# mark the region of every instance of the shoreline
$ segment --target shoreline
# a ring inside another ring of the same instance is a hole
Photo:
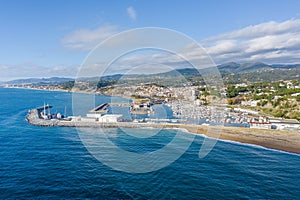
[[[18,87],[10,87],[0,86],[1,87],[9,89],[20,89],[40,91],[55,92],[72,93],[82,94],[99,95],[109,97],[120,97],[126,99],[132,100],[136,100],[135,98],[124,96],[126,97],[122,96],[111,96],[106,94],[100,93],[89,91],[76,91],[60,89],[44,89],[34,88]]]
[[[127,99],[134,100],[134,99],[130,97],[114,96],[110,96],[102,93],[98,93],[89,91],[73,91],[61,89],[55,89],[57,90],[51,89],[45,89],[33,88],[17,87],[8,87],[2,86],[3,88],[10,89],[19,89],[39,91],[56,92],[71,93],[80,94],[97,95],[109,97],[119,97]]]
[[[278,150],[286,152],[300,154],[300,133],[296,131],[289,131],[277,130],[277,131],[258,129],[252,129],[233,127],[223,127],[222,126],[220,136],[216,139],[221,140],[231,141],[240,143],[259,146],[270,149]],[[201,131],[198,127],[197,134],[202,134],[206,136],[211,137],[211,135],[208,135],[206,131]]]
[[[10,87],[2,86],[3,88],[12,89],[23,89],[27,90],[25,89],[30,90],[43,91],[56,92],[60,92],[73,93],[73,91],[66,90],[62,89],[43,89],[35,88],[19,87]]]
[[[162,128],[176,128],[188,130],[189,134],[199,134],[203,135],[207,137],[214,138],[218,140],[224,140],[238,142],[246,144],[258,145],[263,147],[293,153],[300,154],[300,133],[296,131],[279,130],[255,129],[235,127],[215,126],[210,126],[187,124],[156,123],[145,123],[125,122],[109,123],[89,122],[75,121],[53,120],[44,120],[39,118],[37,109],[32,109],[26,117],[29,124],[37,126],[54,126],[67,127],[90,128]]]
[[[208,128],[214,129],[214,126],[209,126],[197,125],[197,129],[195,129],[195,125],[181,124],[149,124],[133,123],[131,124],[126,124],[121,126],[126,128],[142,128],[146,127],[159,128],[182,128],[187,130],[191,134],[201,134],[207,137],[215,138],[221,140],[231,141],[246,144],[256,145],[267,148],[272,149],[293,153],[300,154],[300,132],[296,131],[286,130],[279,130],[255,129],[235,127],[231,127],[223,126],[222,131],[218,137],[215,137],[207,132]],[[83,124],[73,122],[73,124],[69,124],[65,120],[58,124],[52,120],[51,124],[47,123],[43,125],[31,123],[27,120],[30,124],[40,126],[57,126],[78,127],[90,127],[119,128],[120,122],[116,124],[106,123],[108,124],[86,124],[83,126]],[[90,92],[59,90],[47,90],[34,88],[12,87],[7,87],[10,88],[36,90],[55,92],[78,93],[89,94],[104,95]]]

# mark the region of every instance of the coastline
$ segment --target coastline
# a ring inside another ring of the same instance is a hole
[[[62,89],[45,89],[35,88],[19,87],[10,87],[2,86],[3,88],[12,89],[23,89],[27,90],[25,89],[30,90],[43,91],[56,92],[60,92],[73,93],[73,91],[66,90]]]
[[[215,127],[211,126],[181,124],[141,124],[133,123],[129,124],[124,124],[120,127],[137,128],[141,127],[164,128],[181,128],[186,129],[189,133],[194,134],[200,134],[208,137],[247,144],[251,144],[261,146],[267,148],[288,152],[300,154],[300,133],[296,131],[286,130],[278,130],[254,129],[235,127],[222,127],[222,132],[218,134],[217,133],[218,137],[214,137],[214,135],[207,132],[208,128],[212,129]],[[52,126],[93,127],[102,127],[109,128],[114,127],[119,127],[121,123],[113,124],[110,123],[106,124],[99,124],[95,126],[95,124],[90,124],[82,126],[80,123],[75,123],[71,125],[67,122],[63,122],[59,123],[52,121],[52,125],[46,124],[43,125],[31,123],[27,118],[27,120],[30,124],[40,126]],[[75,93],[96,94],[91,92],[59,90],[45,90],[47,91],[60,92]],[[44,89],[28,88],[20,88],[19,89],[42,90]]]
[[[85,91],[79,90],[80,91],[72,90],[56,89],[46,89],[34,88],[18,87],[11,87],[1,86],[4,88],[11,89],[9,88],[16,89],[20,89],[40,91],[56,92],[73,93],[82,94],[99,95],[110,97],[113,97],[111,96],[110,95],[98,92],[89,91]],[[126,99],[136,100],[135,98],[127,96],[113,96],[115,97],[128,98]]]
[[[53,120],[44,120],[39,118],[37,109],[32,109],[26,117],[27,121],[31,124],[37,126],[58,126],[67,127],[90,128],[94,127],[95,128],[178,128],[187,130],[191,134],[200,134],[212,138],[237,142],[248,144],[258,145],[263,147],[294,153],[300,154],[300,133],[296,131],[279,130],[255,129],[235,127],[215,126],[210,126],[187,124],[156,123],[145,123],[125,122],[109,123],[89,122],[75,121]]]
[[[223,127],[211,126],[196,125],[186,124],[178,124],[177,128],[181,128],[186,129],[189,133],[196,134],[200,134],[206,137],[214,138],[218,140],[221,140],[237,142],[245,144],[257,145],[262,147],[293,153],[300,154],[300,133],[296,131],[279,130],[255,129],[235,127],[229,127],[221,126]],[[218,133],[214,133],[215,131],[219,131]],[[168,128],[168,125],[165,126]]]
[[[279,130],[273,131],[275,130],[253,129],[234,127],[222,127],[221,132],[218,139],[237,142],[241,143],[248,144],[256,145],[271,149],[279,150],[287,152],[300,154],[300,133],[296,131]],[[198,127],[197,134],[202,134],[209,137],[212,137],[212,135],[207,133],[207,129],[202,127]],[[188,132],[193,132],[196,130],[192,128],[187,128]]]

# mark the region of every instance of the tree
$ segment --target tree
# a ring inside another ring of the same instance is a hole
[[[68,82],[64,82],[60,85],[62,89],[66,90],[70,90],[74,87],[75,81],[66,81]]]

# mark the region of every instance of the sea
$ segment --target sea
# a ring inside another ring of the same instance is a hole
[[[44,105],[44,102],[53,106],[50,112],[60,112],[72,115],[73,94],[65,92],[30,90],[24,89],[0,88],[0,199],[300,199],[300,155],[269,149],[258,146],[219,140],[211,151],[204,157],[199,158],[199,152],[206,138],[200,135],[193,135],[182,130],[164,129],[160,130],[150,129],[108,129],[103,132],[109,137],[100,137],[102,133],[95,131],[91,133],[68,127],[40,127],[29,125],[25,119],[29,109]],[[127,162],[134,162],[126,155],[149,155],[149,160],[143,162],[139,162],[134,166],[125,166]],[[95,96],[97,103],[105,102],[109,97],[99,95]],[[169,145],[173,140],[176,136],[177,144],[188,145],[186,149],[176,146]],[[163,156],[154,158],[150,156],[167,147]],[[106,148],[104,140],[109,140],[111,145],[119,148]],[[168,161],[165,166],[154,168],[146,168],[150,166],[155,166]],[[182,151],[182,155],[175,159],[167,159]],[[92,146],[98,144],[97,149],[90,150]],[[132,154],[121,154],[125,152]],[[112,165],[109,161],[113,161]]]

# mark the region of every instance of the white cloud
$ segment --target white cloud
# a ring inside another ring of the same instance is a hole
[[[203,43],[206,48],[217,64],[234,61],[239,62],[264,62],[272,64],[273,63],[300,63],[300,57],[296,55],[300,50],[300,19],[292,19],[282,22],[275,22],[273,21],[250,26],[237,30],[205,39]]]
[[[300,63],[300,19],[293,19],[281,22],[267,22],[247,27],[227,33],[208,38],[199,43],[205,47],[210,57],[218,64],[235,61],[240,63],[249,62],[281,63],[288,64],[296,63]],[[122,58],[117,62],[113,64],[114,67],[108,71],[109,74],[126,72],[134,67],[156,63],[168,65],[174,68],[179,68],[188,67],[187,63],[183,61],[180,57],[163,52],[144,52],[135,54],[129,54]],[[85,29],[73,32],[63,39],[63,43],[67,48],[85,50],[89,50],[102,40],[117,32],[117,26],[106,26],[91,30]],[[136,45],[146,45],[152,40],[160,42],[159,38],[150,36],[146,38],[150,41],[145,41],[144,37],[138,37],[141,35],[131,33],[120,38],[116,38],[107,45],[114,48],[120,46],[133,45],[136,49]],[[198,60],[201,67],[206,67],[211,64],[210,59],[202,49],[194,45],[188,46],[178,53],[182,55],[188,60]],[[179,40],[175,40],[174,44],[181,44]],[[151,70],[151,67],[146,68]]]
[[[227,33],[222,34],[208,38],[206,39],[209,40],[213,40],[232,39],[241,39],[254,38],[261,37],[267,35],[274,35],[283,34],[288,32],[290,33],[295,32],[299,32],[300,30],[300,19],[292,19],[281,22],[278,22],[272,21],[249,26],[244,28]]]
[[[135,9],[131,6],[127,8],[127,13],[130,19],[135,20],[137,15],[136,16],[136,12]]]
[[[237,41],[233,40],[222,40],[215,43],[215,44],[208,49],[208,53],[213,54],[218,54],[231,53],[235,52],[239,50],[239,43]]]
[[[199,43],[205,47],[208,54],[217,64],[221,64],[232,61],[241,63],[250,62],[263,62],[271,64],[278,63],[289,64],[300,63],[300,19],[292,19],[281,22],[268,22],[246,27],[238,30],[208,38]],[[128,56],[120,60],[117,66],[127,66],[127,67],[140,65],[154,62],[159,63],[167,64],[175,68],[187,67],[187,65],[182,63],[182,59],[176,56],[163,53],[153,53],[151,54],[141,54]],[[182,50],[182,54],[186,59],[199,61],[201,66],[205,67],[206,64],[211,64],[209,58],[202,49],[196,46],[188,46]]]
[[[62,42],[63,46],[69,49],[82,50],[90,50],[92,49],[98,44],[102,41],[115,34],[119,31],[117,26],[109,25],[105,25],[107,26],[103,26],[96,29],[83,29],[77,30],[65,36],[62,40]]]

